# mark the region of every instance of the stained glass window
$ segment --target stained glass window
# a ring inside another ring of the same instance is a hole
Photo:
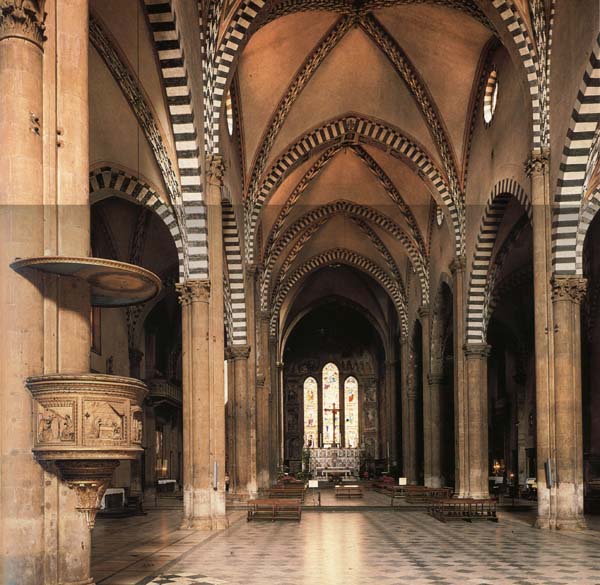
[[[322,373],[323,387],[323,446],[327,448],[335,445],[340,447],[340,412],[339,379],[339,368],[333,363],[329,363],[324,366]]]
[[[359,444],[358,407],[358,382],[356,378],[352,377],[348,377],[344,384],[345,410],[344,414],[345,418],[345,448],[356,448]]]
[[[312,377],[308,377],[304,383],[304,446],[309,447],[318,447],[318,388],[317,381]]]

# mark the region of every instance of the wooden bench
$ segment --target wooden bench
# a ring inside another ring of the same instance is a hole
[[[407,503],[414,504],[429,504],[434,499],[446,499],[451,497],[453,491],[449,488],[433,488],[425,486],[406,486],[405,489],[406,499]]]
[[[440,498],[432,500],[429,510],[430,515],[442,522],[446,522],[449,520],[464,520],[470,522],[473,520],[488,520],[498,522],[496,511],[496,499]]]
[[[386,494],[390,492],[394,487],[396,487],[394,479],[390,476],[386,476],[372,483],[372,489],[377,492]]]
[[[406,496],[406,487],[408,486],[402,485],[403,486],[398,485],[388,486],[386,495],[389,495],[391,499],[389,504],[393,507],[396,499],[404,499]]]
[[[263,498],[248,501],[248,511],[247,520],[260,519],[270,519],[271,521],[280,520],[301,520],[302,505],[300,499],[282,498],[284,499],[270,498]]]
[[[362,487],[358,485],[339,485],[335,487],[335,494],[336,498],[350,498],[355,497],[362,498],[363,494]]]
[[[269,488],[267,491],[269,498],[282,499],[298,499],[303,502],[306,489],[303,483],[301,484],[289,484],[284,486],[280,485]]]

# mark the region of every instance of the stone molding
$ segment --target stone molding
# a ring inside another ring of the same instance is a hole
[[[547,150],[537,150],[532,152],[531,156],[524,164],[525,172],[527,176],[531,177],[537,175],[545,174],[547,172],[549,165],[549,154]]]
[[[97,512],[99,510],[102,498],[112,478],[114,471],[119,464],[119,460],[94,460],[90,461],[66,460],[59,460],[56,464],[63,479],[71,489],[75,491],[77,499],[76,509],[84,514],[89,530],[93,529]]]
[[[439,385],[443,384],[445,379],[443,375],[441,374],[428,374],[427,378],[429,385]]]
[[[7,38],[20,38],[29,41],[42,48],[46,38],[44,34],[46,13],[44,11],[44,0],[0,0],[0,41]]]
[[[555,275],[552,279],[551,283],[552,287],[552,302],[565,301],[569,301],[580,305],[585,298],[587,290],[587,279],[582,277],[574,276],[561,276]]]
[[[210,281],[206,280],[189,280],[185,282],[176,284],[176,288],[178,295],[180,304],[183,306],[187,306],[195,302],[208,302],[210,298]]]
[[[424,319],[430,316],[431,312],[430,307],[427,305],[423,305],[417,310],[417,314],[420,319]]]
[[[280,370],[284,368],[284,362],[279,361],[277,362],[276,363],[276,367]]]
[[[467,359],[486,359],[489,357],[491,350],[491,346],[485,343],[479,343],[475,344],[465,344],[463,347],[464,353]]]
[[[449,267],[451,272],[453,276],[458,272],[465,272],[467,263],[465,255],[459,255],[454,258],[451,262]]]
[[[225,172],[225,166],[222,155],[216,154],[208,154],[206,157],[206,173],[208,184],[221,188],[223,185],[223,180]]]
[[[259,271],[259,265],[255,263],[247,263],[246,262],[245,267],[246,274],[249,279],[255,278]]]
[[[251,349],[249,345],[233,345],[225,347],[225,355],[226,359],[230,360],[231,359],[235,360],[248,359]]]

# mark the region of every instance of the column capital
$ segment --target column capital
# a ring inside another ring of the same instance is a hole
[[[285,363],[281,361],[277,361],[276,363],[276,367],[281,370],[282,368],[283,370]]]
[[[468,359],[486,359],[490,356],[491,346],[485,343],[470,343],[464,345],[463,348],[465,355]]]
[[[464,272],[466,269],[466,255],[459,255],[454,258],[451,262],[449,267],[452,274],[454,275],[458,272]]]
[[[259,310],[259,319],[260,321],[269,323],[270,321],[271,316],[269,311],[265,311],[261,310],[260,312]]]
[[[385,364],[383,365],[388,368],[393,367],[397,364],[397,360],[385,360]]]
[[[231,359],[235,360],[248,359],[250,352],[251,347],[245,344],[243,345],[233,345],[225,347],[225,356],[227,360]]]
[[[423,305],[417,310],[417,314],[419,318],[423,319],[428,317],[431,313],[429,305]]]
[[[245,270],[248,277],[253,278],[256,276],[259,270],[259,265],[256,263],[246,263],[245,266]]]
[[[554,275],[551,281],[552,287],[552,302],[563,301],[570,301],[579,305],[584,300],[587,289],[587,279],[582,277],[569,275]]]
[[[541,150],[536,150],[532,151],[530,158],[524,163],[525,173],[530,176],[545,174],[547,171],[549,163],[549,152],[546,148]]]
[[[444,383],[444,376],[441,374],[428,374],[427,378],[428,380],[429,385],[440,385]]]
[[[182,306],[186,306],[194,302],[208,302],[210,297],[210,280],[189,280],[183,283],[178,283],[175,285],[179,297],[179,301]]]
[[[225,167],[222,155],[218,154],[207,154],[205,159],[206,165],[206,174],[209,184],[219,187],[223,186],[223,179],[225,171]]]
[[[20,38],[29,41],[42,48],[46,38],[44,34],[46,13],[44,11],[44,0],[0,0],[0,41],[6,38]]]

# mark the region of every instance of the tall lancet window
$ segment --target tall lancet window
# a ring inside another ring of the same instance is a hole
[[[309,448],[318,446],[318,385],[315,378],[309,377],[304,382],[304,445]]]
[[[340,446],[340,401],[339,368],[333,363],[329,363],[324,366],[322,373],[323,389],[323,447]]]
[[[351,376],[346,379],[344,385],[344,393],[345,401],[344,405],[345,427],[345,448],[356,448],[359,444],[358,406],[358,383],[357,379]]]

